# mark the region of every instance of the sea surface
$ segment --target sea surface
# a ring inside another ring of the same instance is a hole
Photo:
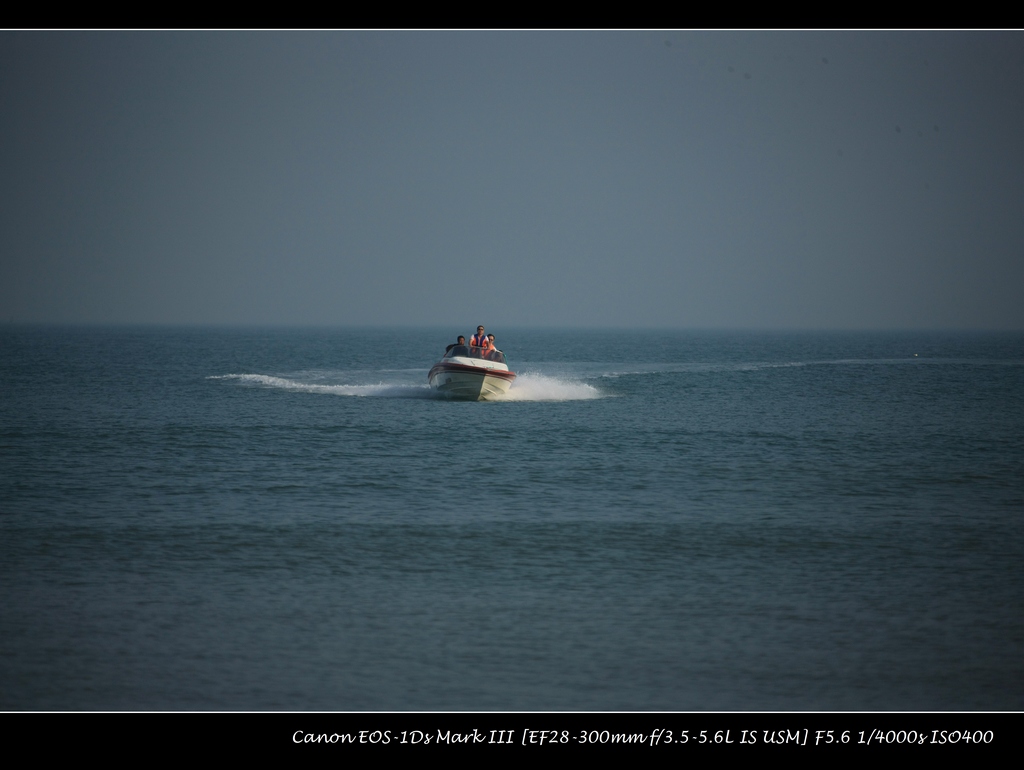
[[[426,372],[456,335],[471,333],[477,318],[461,329],[0,328],[0,710],[1024,710],[1024,334],[651,332],[492,329],[518,378],[506,401],[471,403],[437,399],[426,386]]]

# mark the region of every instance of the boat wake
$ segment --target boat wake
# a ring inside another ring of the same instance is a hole
[[[374,384],[329,384],[303,381],[284,377],[256,374],[228,374],[207,377],[218,380],[235,380],[243,383],[270,388],[318,394],[355,397],[445,399],[444,395],[436,392],[425,383],[421,385],[381,382]],[[605,394],[591,385],[582,382],[534,373],[520,375],[505,395],[490,402],[568,401],[602,398]]]
[[[584,382],[563,379],[537,373],[520,373],[508,393],[495,401],[564,401],[598,399],[606,395],[595,387]]]
[[[410,398],[434,398],[435,394],[427,384],[419,385],[412,385],[392,383],[383,383],[359,385],[343,384],[323,384],[303,382],[280,377],[256,374],[230,374],[210,377],[207,379],[232,379],[265,387],[312,393],[359,397]]]

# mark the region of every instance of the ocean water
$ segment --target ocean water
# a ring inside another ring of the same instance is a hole
[[[5,327],[0,338],[0,709],[551,710],[1020,710],[1024,704],[1024,334],[631,332],[492,329],[519,378],[504,402],[472,403],[438,400],[425,385],[429,366],[461,330],[264,330]]]

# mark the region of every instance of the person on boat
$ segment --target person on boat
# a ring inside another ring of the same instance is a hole
[[[482,325],[477,327],[477,333],[472,336],[470,341],[471,353],[474,357],[481,357],[482,353],[481,348],[483,348],[487,340],[484,327]]]
[[[456,343],[450,344],[446,347],[446,354],[451,351],[453,347],[466,345],[466,341],[464,335],[458,335]]]
[[[492,335],[487,335],[483,340],[480,346],[480,354],[482,358],[488,358],[490,354],[494,349],[494,342],[493,344],[494,336]]]
[[[495,338],[493,334],[487,334],[487,346],[484,350],[484,356],[489,360],[500,361],[501,355],[495,345]]]

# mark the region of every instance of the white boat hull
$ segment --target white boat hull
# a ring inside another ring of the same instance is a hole
[[[516,375],[503,367],[487,368],[456,363],[441,362],[433,367],[428,377],[430,386],[440,393],[451,398],[469,400],[488,400],[500,398],[509,390]]]

